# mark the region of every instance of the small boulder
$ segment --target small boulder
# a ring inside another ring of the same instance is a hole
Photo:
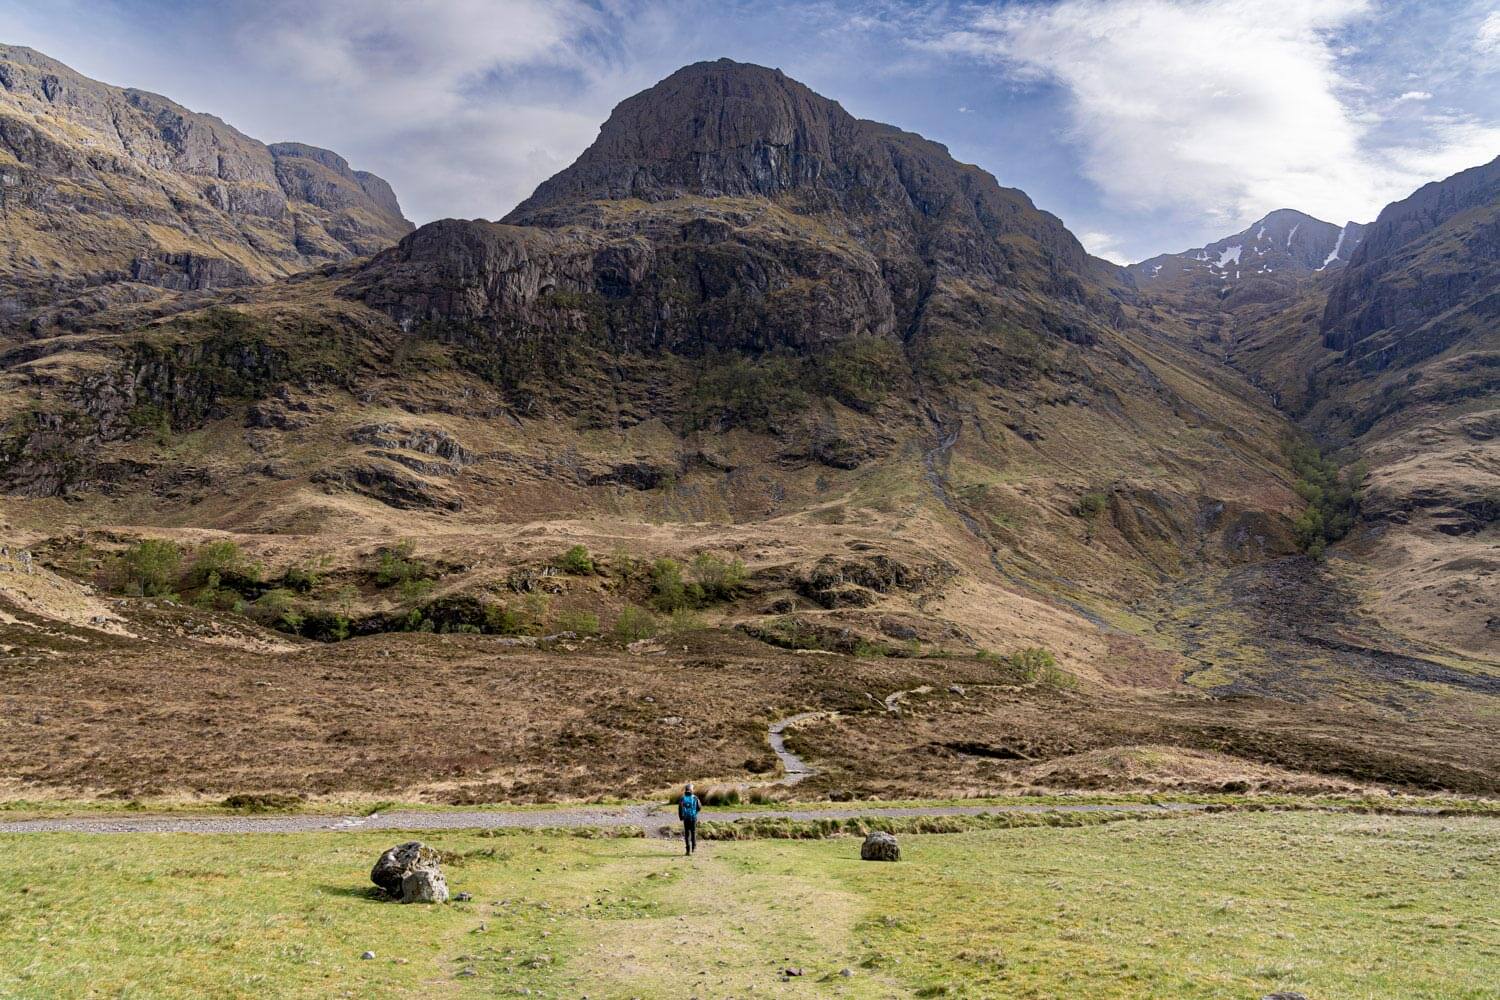
[[[872,831],[865,839],[861,848],[861,859],[867,861],[887,861],[892,862],[899,861],[901,856],[899,845],[894,835],[880,831]]]
[[[417,902],[445,902],[450,896],[440,868],[440,857],[437,851],[417,840],[392,847],[380,857],[371,872],[371,880],[390,896],[404,903]]]
[[[1308,1000],[1304,994],[1297,992],[1275,992],[1264,996],[1260,1000]]]

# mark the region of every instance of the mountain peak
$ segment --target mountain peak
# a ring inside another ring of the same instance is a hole
[[[525,218],[558,203],[579,200],[639,198],[653,202],[688,194],[707,196],[774,196],[799,187],[814,185],[825,175],[840,173],[840,163],[853,155],[861,137],[860,123],[835,102],[819,95],[777,69],[723,59],[684,66],[654,86],[619,103],[601,129],[597,139],[570,168],[546,182],[508,217],[508,222]]]
[[[1339,227],[1296,209],[1282,208],[1271,211],[1242,231],[1199,247],[1177,253],[1161,255],[1131,266],[1131,271],[1137,278],[1148,282],[1171,277],[1197,275],[1204,280],[1219,284],[1238,282],[1243,277],[1282,274],[1310,274],[1345,264],[1363,236],[1366,225],[1351,222]]]

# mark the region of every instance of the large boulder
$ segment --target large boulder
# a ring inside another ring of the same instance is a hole
[[[861,848],[861,859],[867,861],[885,861],[894,862],[900,860],[900,850],[899,845],[894,835],[880,831],[872,831],[865,839]]]
[[[443,902],[448,899],[449,893],[440,868],[440,854],[420,841],[411,841],[396,846],[383,853],[371,871],[371,881],[392,897],[404,903],[417,902]]]

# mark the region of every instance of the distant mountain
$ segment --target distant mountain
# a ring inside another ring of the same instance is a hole
[[[296,143],[264,145],[211,116],[192,112],[160,95],[98,83],[31,49],[0,45],[0,328],[22,329],[69,323],[106,305],[157,299],[166,290],[186,291],[250,285],[318,265],[376,252],[411,230],[388,184],[372,174],[354,171],[335,153]]]
[[[1355,547],[1377,575],[1380,613],[1414,634],[1442,634],[1457,646],[1476,651],[1500,645],[1500,594],[1489,580],[1500,567],[1492,555],[1500,512],[1500,238],[1500,163],[1499,159],[1426,186],[1387,207],[1371,225],[1335,227],[1296,212],[1277,212],[1241,233],[1193,251],[1154,258],[1130,268],[1152,307],[1175,336],[1232,365],[1262,387],[1322,445],[1371,469],[1362,515],[1369,531]]]
[[[1129,270],[1142,284],[1190,276],[1203,276],[1222,286],[1254,276],[1284,273],[1299,275],[1342,267],[1362,241],[1367,227],[1351,221],[1340,228],[1292,209],[1280,209],[1265,216],[1243,231],[1200,248],[1158,256],[1130,266]]]

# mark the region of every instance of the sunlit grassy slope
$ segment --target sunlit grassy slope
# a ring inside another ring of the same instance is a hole
[[[666,840],[588,840],[563,835],[434,834],[429,841],[465,859],[448,867],[452,889],[473,893],[473,902],[414,908],[378,901],[367,892],[367,867],[392,834],[207,837],[33,836],[2,838],[9,863],[0,882],[0,997],[454,997],[520,995],[567,997],[891,996],[1244,998],[1286,988],[1319,998],[1490,998],[1500,977],[1500,821],[1487,818],[1420,818],[1301,814],[1231,814],[1069,829],[1043,828],[903,838],[907,859],[896,865],[860,863],[855,840],[712,843],[688,861]]]

